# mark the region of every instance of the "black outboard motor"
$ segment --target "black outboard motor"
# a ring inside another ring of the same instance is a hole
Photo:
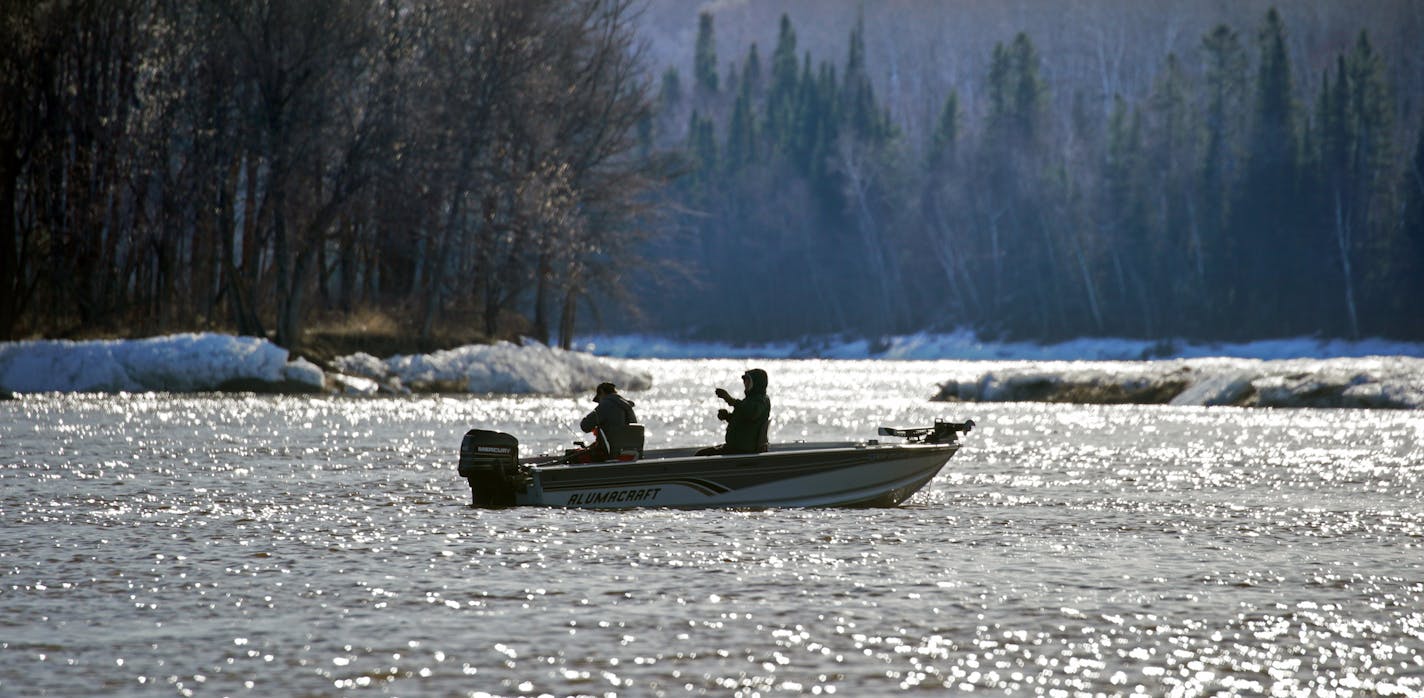
[[[518,440],[509,434],[480,429],[471,429],[464,437],[461,445],[458,471],[460,476],[467,478],[472,491],[472,505],[483,507],[495,507],[512,506],[516,503],[514,486],[518,467]]]

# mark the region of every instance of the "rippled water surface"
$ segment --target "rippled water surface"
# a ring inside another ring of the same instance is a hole
[[[941,475],[903,508],[884,510],[631,511],[475,510],[454,470],[461,434],[477,424],[520,435],[527,454],[564,448],[589,399],[481,396],[386,398],[183,396],[29,396],[0,406],[0,695],[657,695],[886,694],[915,689],[1006,693],[1419,695],[1424,688],[1424,420],[1421,413],[1018,404],[950,405],[927,401],[950,366],[932,362],[770,361],[775,441],[872,437],[875,426],[973,417],[980,426]],[[712,387],[737,388],[744,361],[643,361],[657,387],[634,395],[652,447],[719,442]]]

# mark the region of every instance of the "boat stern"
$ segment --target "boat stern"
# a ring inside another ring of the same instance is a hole
[[[518,440],[510,434],[481,429],[470,429],[462,440],[458,469],[459,475],[467,479],[472,493],[472,505],[479,507],[497,507],[514,506],[519,476],[518,451]]]

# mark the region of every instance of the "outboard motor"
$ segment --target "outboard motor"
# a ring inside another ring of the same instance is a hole
[[[472,491],[472,505],[483,507],[495,507],[512,506],[516,503],[514,486],[518,467],[518,440],[509,434],[480,429],[471,429],[464,437],[461,445],[458,471],[460,476],[467,478]]]

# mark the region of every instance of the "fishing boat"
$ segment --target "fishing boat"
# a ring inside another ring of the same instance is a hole
[[[566,455],[519,459],[519,440],[510,434],[476,428],[466,433],[460,448],[459,475],[468,480],[475,507],[541,506],[608,509],[643,507],[705,508],[830,507],[896,507],[926,485],[960,448],[959,435],[972,431],[974,421],[936,423],[931,427],[879,427],[878,435],[903,440],[886,444],[877,439],[837,442],[771,444],[761,453],[699,456],[696,448],[642,449],[642,426],[630,424],[636,437],[611,460],[595,463],[570,464]]]

